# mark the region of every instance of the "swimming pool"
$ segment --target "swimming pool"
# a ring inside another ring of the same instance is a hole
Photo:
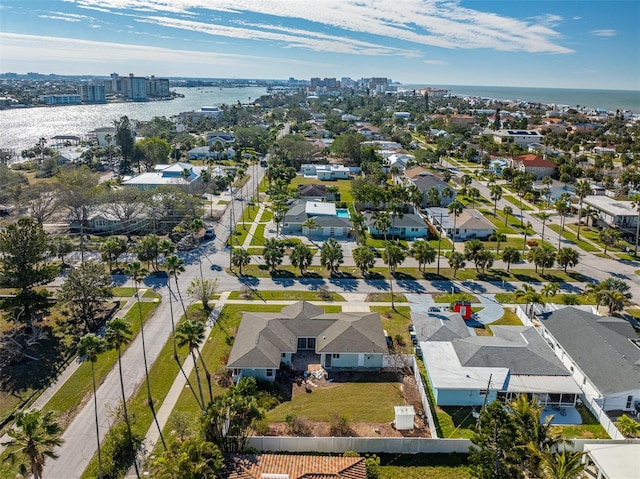
[[[336,216],[342,218],[350,218],[349,212],[348,209],[336,209]]]

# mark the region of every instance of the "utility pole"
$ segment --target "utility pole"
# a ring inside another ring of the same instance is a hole
[[[492,374],[490,374],[487,386],[486,393],[484,398],[482,407],[480,413],[485,409],[487,403],[489,392],[490,386],[492,379]],[[480,415],[478,417],[477,424],[477,428],[479,431],[480,419]]]
[[[438,247],[437,268],[437,273],[439,276],[440,272],[440,262],[441,244],[441,240],[443,231],[442,220],[443,216],[441,210],[440,215],[440,223],[439,225],[440,229],[438,237]]]

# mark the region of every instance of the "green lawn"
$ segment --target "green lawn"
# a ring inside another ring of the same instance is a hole
[[[490,324],[492,325],[496,325],[517,326],[523,326],[523,324],[518,317],[514,311],[510,309],[505,309],[503,316],[499,319]]]
[[[267,226],[263,223],[261,223],[257,225],[257,226],[253,236],[251,239],[250,244],[252,246],[263,246],[264,242],[264,238],[265,226]]]
[[[327,186],[332,186],[337,187],[340,194],[340,201],[343,202],[349,203],[353,202],[351,191],[352,180],[321,181],[316,178],[306,178],[302,176],[297,176],[290,182],[290,187],[296,189],[299,185],[310,184],[323,184]]]
[[[609,439],[610,437],[605,430],[599,423],[593,414],[583,404],[577,407],[577,408],[582,420],[582,425],[558,426],[553,426],[553,429],[560,432],[563,437],[567,439]]]
[[[130,297],[134,295],[136,290],[132,287],[114,287],[113,286],[112,291],[114,297]]]
[[[496,231],[497,233],[510,234],[517,234],[518,232],[510,226],[505,224],[504,220],[499,217],[493,215],[493,210],[490,211],[486,210],[480,210],[485,217],[487,219],[497,228]]]
[[[432,296],[436,303],[445,303],[450,304],[456,301],[465,301],[473,303],[478,303],[479,299],[475,296],[471,294],[467,293],[439,293]]]
[[[502,197],[504,199],[512,204],[517,207],[517,210],[519,213],[520,209],[520,199],[517,197],[512,196],[508,195],[506,195]],[[523,202],[522,205],[522,210],[525,211],[533,211],[533,209]],[[515,208],[513,212],[516,212]]]
[[[549,224],[548,228],[560,235],[565,239],[573,243],[577,246],[583,250],[587,252],[600,252],[599,248],[596,247],[591,244],[584,241],[582,239],[578,240],[576,235],[572,231],[567,228],[561,234],[561,229],[560,225],[553,224]]]
[[[469,479],[474,477],[472,473],[471,468],[468,464],[468,456],[461,454],[409,454],[401,456],[393,455],[386,461],[386,455],[382,455],[381,467],[379,468],[380,474],[380,479]]]
[[[231,241],[234,247],[238,246],[242,247],[250,231],[251,224],[245,223],[238,223],[235,229],[235,233],[232,237]]]
[[[391,302],[391,293],[369,293],[364,300],[367,302]],[[401,293],[394,293],[393,298],[395,302],[408,302],[408,301],[405,295]]]
[[[160,295],[157,293],[152,289],[147,289],[143,295],[142,294],[142,298],[147,298],[160,299]]]
[[[333,415],[345,416],[349,421],[360,422],[389,422],[394,420],[394,405],[403,404],[404,400],[399,382],[348,382],[344,383],[334,383],[331,387],[320,389],[313,389],[311,394],[299,394],[293,397],[291,401],[284,402],[267,413],[267,422],[284,422],[287,416],[294,415],[314,421],[330,421]]]
[[[411,311],[409,306],[397,306],[395,311],[386,306],[370,306],[369,308],[371,312],[376,312],[380,314],[383,328],[392,339],[396,342],[396,337],[402,338],[402,342],[407,346],[411,344],[408,327],[411,323]]]
[[[385,240],[383,239],[374,238],[370,237],[366,237],[366,245],[367,245],[374,248],[380,249],[384,249],[385,245]],[[399,244],[406,249],[408,249],[408,242],[405,240],[398,240]]]
[[[463,406],[440,407],[436,405],[436,413],[441,430],[444,438],[471,438],[474,433],[474,429],[476,421],[472,414],[473,409],[471,407]]]
[[[262,213],[262,214],[259,219],[260,223],[267,223],[273,220],[273,212],[270,208],[265,208]]]
[[[565,304],[565,297],[575,298],[578,305],[596,305],[596,300],[594,296],[586,294],[573,294],[560,293],[544,298],[547,303]],[[522,298],[516,298],[514,293],[497,293],[495,296],[496,301],[502,304],[524,304],[527,302]]]
[[[521,221],[519,216],[515,216],[512,214],[510,214],[507,219],[507,224],[514,229],[516,234],[519,233],[523,234],[525,229],[523,225],[521,225]],[[502,210],[498,209],[497,212],[497,221],[504,226],[505,222],[505,215]],[[530,228],[527,232],[528,237],[535,234],[534,230]],[[514,209],[514,213],[519,215],[519,210]]]
[[[310,301],[320,301],[324,300],[329,301],[345,301],[344,297],[337,293],[333,292],[328,292],[329,298],[322,298],[320,292],[316,291],[290,291],[282,290],[280,291],[251,291],[252,295],[248,298],[243,296],[242,292],[236,291],[231,292],[228,299],[233,300],[261,300],[265,301],[276,300],[286,300],[297,301],[301,300]]]
[[[513,247],[519,250],[522,250],[524,243],[524,239],[523,235],[518,237],[507,237],[507,241],[501,241],[499,244],[500,251],[496,254],[496,247],[498,246],[498,243],[494,241],[484,241],[482,242],[485,247],[490,250],[495,254],[500,255],[502,250],[507,246]]]

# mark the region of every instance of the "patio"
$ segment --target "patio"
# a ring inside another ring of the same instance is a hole
[[[548,416],[554,416],[550,424],[557,425],[582,425],[582,419],[580,413],[575,407],[567,406],[547,406],[543,408],[541,421],[545,421]]]

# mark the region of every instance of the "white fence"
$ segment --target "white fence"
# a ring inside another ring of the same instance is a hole
[[[295,453],[310,452],[335,453],[343,453],[347,451],[354,451],[360,453],[392,453],[401,454],[424,453],[467,453],[471,443],[468,439],[442,439],[393,437],[295,437],[255,436],[249,438],[249,447],[266,452],[286,451]]]

